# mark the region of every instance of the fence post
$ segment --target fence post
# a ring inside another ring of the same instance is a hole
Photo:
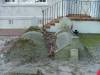
[[[43,28],[44,30],[44,24],[45,26],[44,21],[44,10],[42,10],[42,22]]]
[[[62,18],[63,16],[63,0],[62,1]]]
[[[57,8],[57,12],[56,10],[57,14],[57,19],[58,17],[58,2],[56,6]]]

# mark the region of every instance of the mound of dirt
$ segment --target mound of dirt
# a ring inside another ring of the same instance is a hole
[[[7,61],[17,61],[18,60],[24,62],[29,62],[36,61],[42,59],[42,60],[46,58],[48,53],[47,52],[47,48],[45,46],[44,40],[42,34],[43,33],[32,31],[34,32],[28,32],[24,34],[12,44],[12,45],[8,50],[7,48],[7,52],[4,54],[6,62]]]

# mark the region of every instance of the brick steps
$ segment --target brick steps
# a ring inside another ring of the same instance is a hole
[[[67,17],[72,20],[81,21],[100,21],[100,19],[97,19],[97,18],[86,15],[82,14],[69,14],[64,17]],[[55,26],[55,23],[59,23],[59,20],[63,17],[59,17],[55,19],[46,24],[45,26],[47,29],[51,27],[51,26]]]
[[[56,44],[56,37],[55,33],[50,32],[46,32],[44,35],[44,40],[45,38],[46,45],[48,49],[48,57],[52,58],[53,57],[55,56]]]
[[[48,55],[50,58],[55,56],[56,44],[55,45],[56,41],[56,37],[55,32],[50,33],[49,31],[48,33],[44,34],[44,37],[46,41],[46,44],[48,48],[48,53],[49,51]],[[88,21],[94,20],[95,21],[96,20],[97,22],[97,19],[91,17],[91,16],[80,14],[71,14],[64,16],[67,17],[71,19],[72,20],[76,20],[81,21],[79,20],[83,21],[87,21],[90,20]],[[46,27],[44,28],[49,29],[53,26],[58,25],[55,23],[59,23],[60,19],[64,17],[59,17],[57,18],[52,20],[44,26]]]
[[[45,25],[45,28],[49,29],[51,26],[55,26],[56,23],[59,23],[59,19],[62,17],[58,17],[58,18],[51,21]]]

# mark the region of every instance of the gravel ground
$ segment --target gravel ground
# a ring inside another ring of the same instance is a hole
[[[11,63],[2,65],[0,65],[0,75],[5,75],[3,74],[9,72],[24,73],[31,73],[29,74],[33,73],[36,73],[38,69],[39,70],[45,75],[96,75],[96,71],[97,71],[99,66],[100,66],[99,64],[89,64],[84,62],[80,63],[82,62],[75,64],[74,62],[74,64],[67,61],[49,61],[45,63],[38,62],[40,63],[31,64],[27,64],[18,66],[12,66],[12,64]]]
[[[38,70],[39,70],[45,75],[96,75],[96,71],[100,68],[99,58],[97,61],[96,59],[96,63],[93,63],[91,60],[90,62],[86,61],[79,61],[75,63],[75,62],[66,61],[50,60],[45,60],[45,62],[42,61],[42,62],[35,63],[25,64],[19,66],[16,64],[20,63],[16,61],[17,62],[10,62],[6,64],[5,65],[2,59],[0,59],[0,75],[5,75],[6,72],[6,75],[8,75],[8,72],[12,72],[23,73],[28,73],[32,74],[32,73],[34,74],[35,73],[36,75],[37,71]],[[98,53],[100,52],[100,47],[96,45],[96,52],[94,53],[97,58],[99,55]],[[73,45],[75,45],[74,43]]]

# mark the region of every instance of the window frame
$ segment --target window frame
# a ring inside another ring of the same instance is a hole
[[[18,1],[16,0],[4,0],[5,3],[12,3],[13,1],[13,3]]]
[[[48,6],[48,4],[47,0],[44,2],[34,2],[37,0],[35,0],[31,2],[30,0],[30,2],[26,1],[28,2],[23,2],[19,0],[15,0],[14,2],[8,1],[10,2],[5,2],[5,0],[4,0],[3,4],[1,5],[5,7],[12,6]]]
[[[47,0],[43,1],[45,0],[35,0],[35,3],[47,3]]]
[[[4,3],[10,4],[11,2],[11,4],[16,3],[21,4],[19,3],[24,3],[22,4],[27,3],[29,4],[30,3],[38,4],[36,3],[47,3],[47,0],[36,0],[28,2],[27,0],[26,2],[19,0],[4,0]]]

